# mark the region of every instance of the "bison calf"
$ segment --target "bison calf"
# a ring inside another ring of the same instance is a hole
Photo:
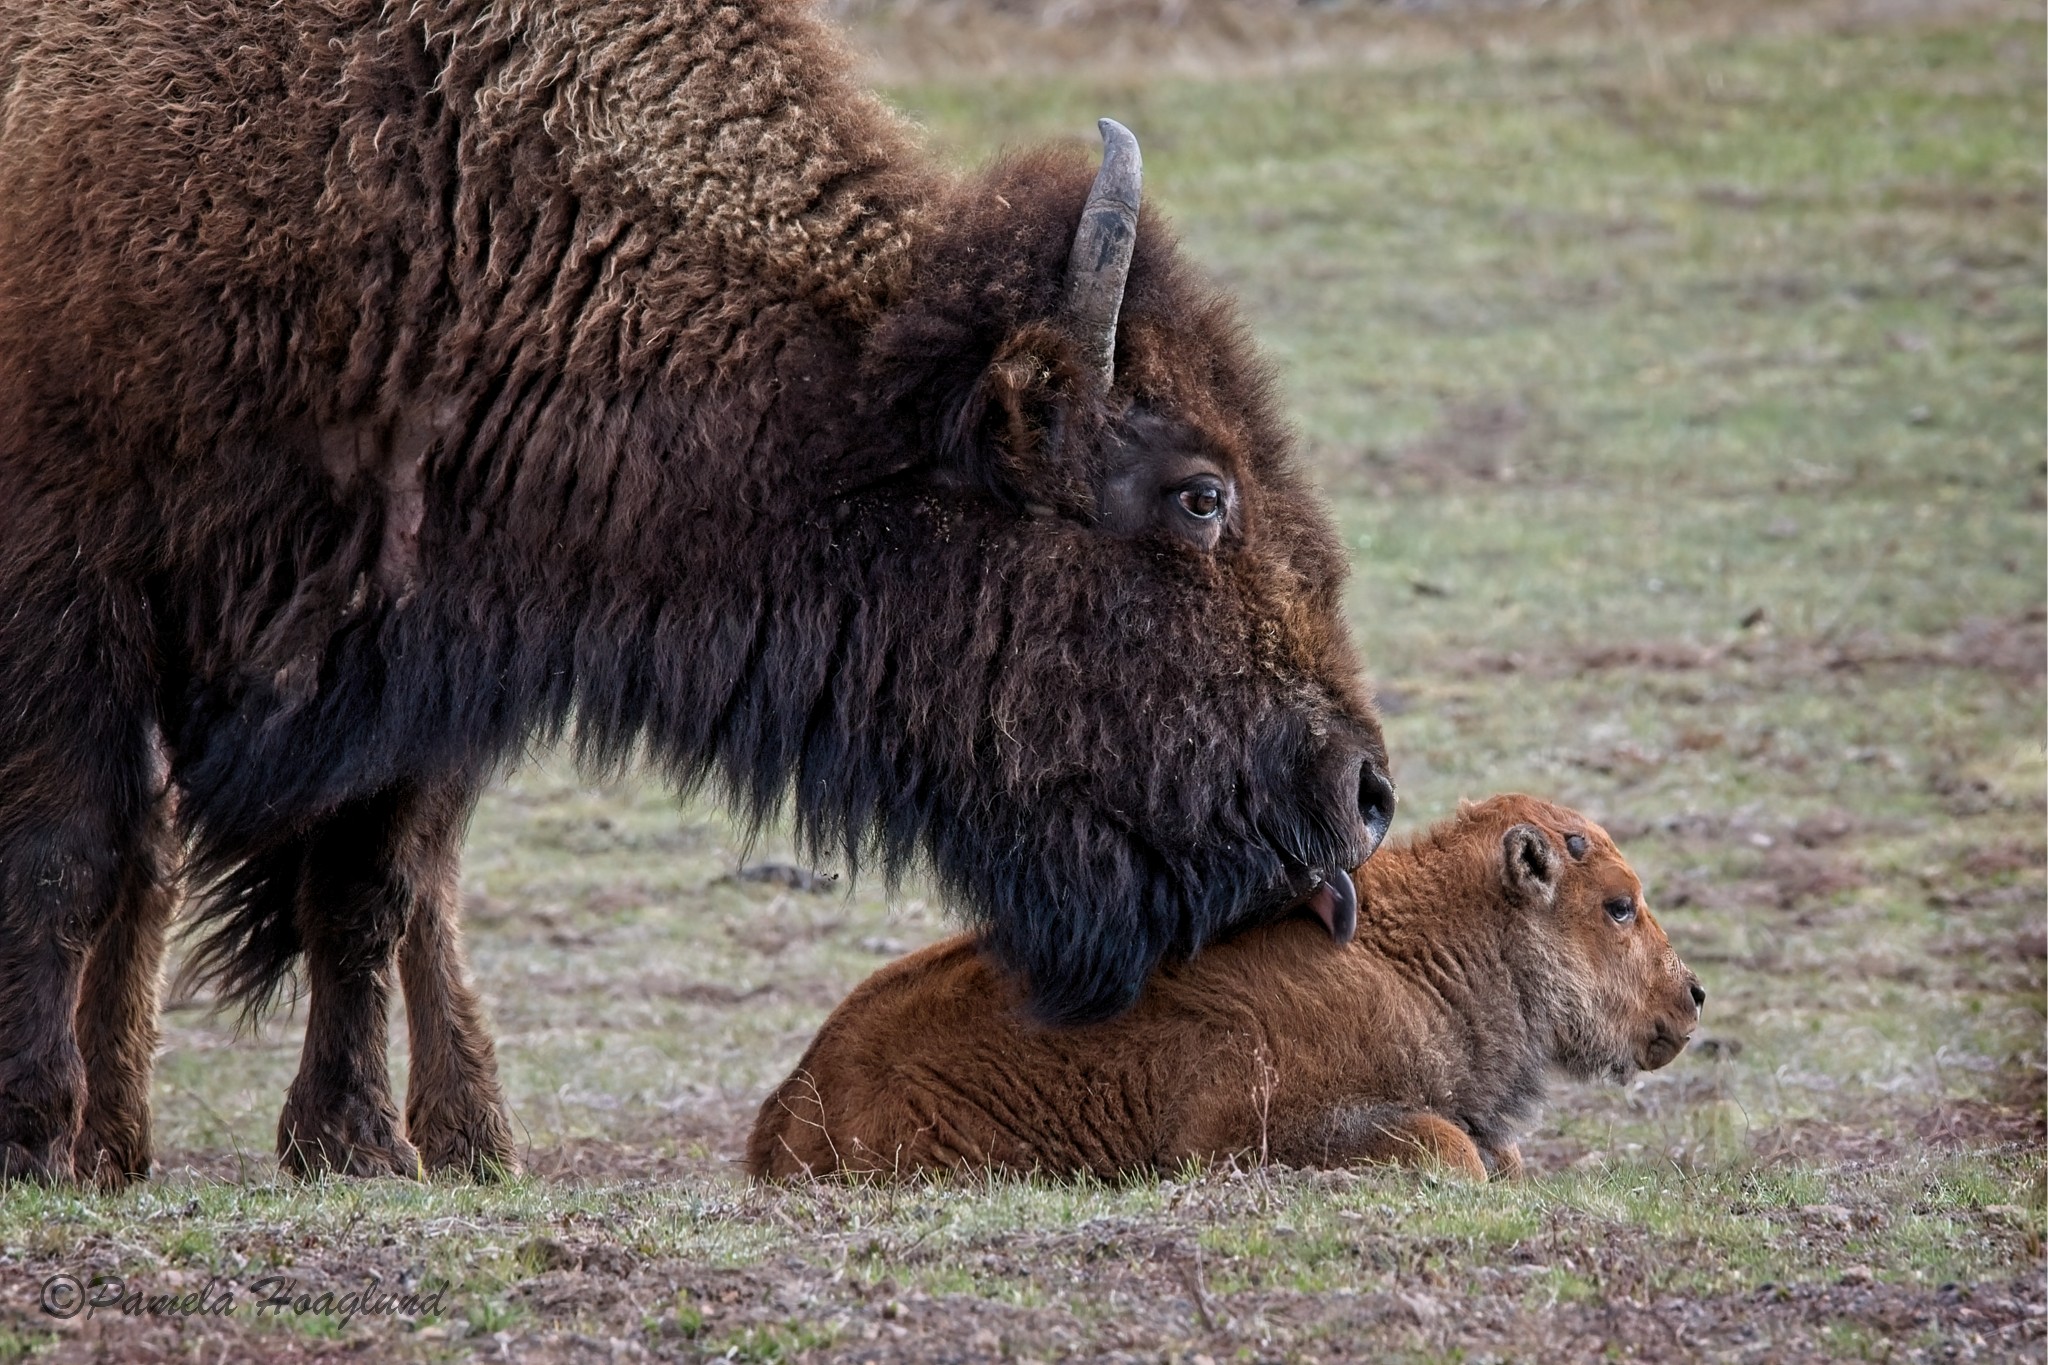
[[[747,1149],[748,1170],[760,1177],[987,1167],[1111,1176],[1252,1150],[1289,1165],[1334,1166],[1358,1160],[1438,1163],[1476,1177],[1520,1172],[1516,1134],[1533,1117],[1549,1070],[1621,1081],[1672,1061],[1694,1030],[1705,994],[1646,908],[1641,883],[1602,828],[1575,812],[1521,794],[1471,804],[1410,842],[1387,848],[1356,873],[1358,937],[1342,950],[1306,918],[1251,931],[1155,975],[1133,1012],[1109,1023],[1059,1031],[1030,1024],[1018,984],[983,957],[966,935],[934,945],[874,973],[833,1012],[795,1071],[762,1106]]]

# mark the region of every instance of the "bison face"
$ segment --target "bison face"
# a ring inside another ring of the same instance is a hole
[[[1299,474],[1261,369],[1226,303],[1181,264],[1164,225],[1129,211],[1089,242],[1102,193],[1063,160],[1041,156],[1002,165],[943,211],[901,308],[878,328],[866,364],[877,402],[876,440],[906,433],[897,473],[847,499],[833,533],[842,575],[859,579],[872,645],[887,652],[856,728],[878,749],[871,762],[889,773],[813,812],[840,837],[871,826],[891,862],[917,844],[944,886],[983,927],[987,947],[1025,980],[1040,1018],[1065,1023],[1101,1018],[1127,1007],[1162,958],[1193,953],[1220,934],[1306,901],[1342,941],[1356,922],[1348,875],[1384,838],[1395,804],[1382,737],[1341,617],[1345,561],[1324,506]],[[1130,269],[1111,289],[1076,262],[1116,256],[1119,243]],[[1099,303],[1117,296],[1106,328]]]
[[[1557,1025],[1553,1061],[1579,1078],[1630,1081],[1638,1071],[1661,1068],[1682,1052],[1697,1025],[1705,996],[1697,977],[1682,963],[1647,906],[1641,882],[1603,828],[1546,804],[1528,802],[1537,818],[1512,826],[1503,838],[1503,862],[1508,886],[1531,920],[1531,938],[1542,945],[1553,990],[1552,1011]]]

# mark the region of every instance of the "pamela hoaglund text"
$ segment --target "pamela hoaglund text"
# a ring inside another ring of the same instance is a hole
[[[62,1271],[44,1280],[40,1308],[49,1317],[64,1319],[105,1314],[133,1317],[180,1317],[225,1316],[246,1310],[262,1315],[329,1315],[345,1325],[358,1316],[421,1317],[441,1312],[444,1286],[422,1283],[413,1287],[387,1285],[373,1280],[356,1289],[341,1292],[307,1285],[292,1275],[269,1274],[243,1285],[233,1280],[210,1278],[204,1286],[178,1292],[154,1292],[116,1276],[94,1275],[86,1279]]]

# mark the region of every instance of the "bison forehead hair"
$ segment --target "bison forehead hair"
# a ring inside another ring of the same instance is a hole
[[[24,777],[0,797],[0,837],[58,839],[28,802],[73,801],[109,849],[145,817],[153,755],[168,752],[178,818],[212,887],[200,964],[244,1001],[267,999],[303,946],[294,908],[301,846],[357,801],[427,783],[468,787],[531,739],[569,733],[598,765],[647,752],[683,786],[713,781],[757,821],[788,804],[811,847],[889,872],[927,864],[1054,1021],[1096,1018],[1127,1006],[1154,965],[1312,893],[1372,852],[1392,810],[1381,737],[1341,620],[1342,555],[1230,306],[1194,274],[1151,212],[1076,233],[1100,201],[1135,209],[1135,190],[1068,153],[1030,153],[962,178],[932,168],[800,4],[661,0],[288,0],[229,11],[104,1],[12,8],[0,32],[0,597],[32,605],[0,626],[0,770]],[[1104,319],[1100,270],[1115,248],[1133,252]]]

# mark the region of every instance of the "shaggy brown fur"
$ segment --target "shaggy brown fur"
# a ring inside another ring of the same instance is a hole
[[[1411,843],[1389,846],[1357,874],[1359,936],[1340,951],[1314,925],[1298,919],[1250,931],[1157,975],[1129,1015],[1084,1029],[1050,1032],[1027,1022],[1016,983],[961,936],[907,957],[870,977],[830,1016],[793,1074],[763,1105],[748,1145],[747,1168],[760,1178],[841,1172],[900,1175],[937,1167],[1115,1175],[1250,1152],[1290,1165],[1329,1166],[1360,1160],[1440,1163],[1476,1177],[1520,1172],[1516,1137],[1538,1106],[1547,1072],[1621,1080],[1674,1059],[1693,1031],[1705,996],[1645,906],[1641,884],[1602,829],[1573,811],[1514,794],[1467,806]]]
[[[571,726],[584,758],[602,765],[645,751],[685,787],[710,779],[754,818],[787,800],[814,850],[893,871],[924,859],[1051,1020],[1103,1018],[1128,1005],[1155,964],[1280,910],[1371,851],[1392,808],[1379,731],[1340,620],[1342,556],[1228,306],[1188,273],[1159,220],[1141,218],[1107,387],[1062,313],[1068,254],[1091,175],[1084,159],[1040,152],[956,181],[927,165],[803,6],[784,0],[300,0],[191,6],[128,0],[17,0],[0,8],[0,1175],[147,1169],[145,1078],[161,920],[178,883],[165,849],[185,840],[204,938],[196,965],[231,998],[260,1009],[303,957],[313,1025],[279,1138],[292,1164],[368,1171],[490,1167],[510,1157],[490,1054],[462,976],[448,901],[463,818],[495,764]],[[409,1147],[383,1079],[383,1006],[399,948],[430,1065],[414,1068]],[[1217,515],[1191,521],[1195,485],[1218,491]]]

